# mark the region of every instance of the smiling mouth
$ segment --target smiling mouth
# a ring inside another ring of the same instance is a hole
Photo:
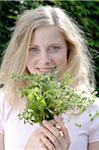
[[[56,67],[52,67],[54,68],[37,68],[37,70],[41,73],[47,73],[54,72],[56,69]]]

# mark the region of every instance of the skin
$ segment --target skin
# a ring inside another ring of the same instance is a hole
[[[27,68],[28,70],[31,74],[35,73],[39,74],[43,74],[57,70],[59,71],[59,78],[63,78],[62,77],[66,69],[67,63],[67,46],[66,41],[63,35],[56,26],[43,26],[45,27],[40,27],[36,29],[34,33],[30,44],[29,53],[27,64]]]
[[[1,133],[0,135],[0,150],[4,150],[4,143],[3,140],[4,142],[4,137]]]
[[[90,143],[88,149],[89,150],[99,150],[99,142],[93,142],[95,143]]]
[[[31,150],[32,150],[33,147],[33,150],[38,150],[36,149],[41,150],[67,150],[68,144],[70,144],[70,141],[67,129],[64,125],[64,124],[61,118],[60,118],[56,116],[55,115],[54,120],[48,121],[46,121],[44,120],[41,127],[34,132],[29,139],[26,145],[24,150],[27,150],[31,148]],[[60,124],[61,128],[62,133],[63,131],[63,136],[61,136],[59,129],[58,129],[53,125],[56,123]],[[34,141],[36,142],[33,142]]]

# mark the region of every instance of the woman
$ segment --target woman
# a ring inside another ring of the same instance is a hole
[[[26,103],[26,99],[22,102],[17,92],[18,88],[26,86],[24,82],[14,84],[16,83],[11,79],[12,72],[18,75],[27,74],[43,74],[53,72],[58,68],[58,74],[59,80],[62,80],[65,72],[69,73],[74,82],[73,81],[72,87],[79,90],[84,91],[89,95],[94,88],[94,75],[91,62],[83,35],[83,33],[77,26],[70,17],[66,14],[60,8],[48,6],[41,6],[33,10],[28,10],[23,13],[18,19],[16,25],[15,30],[10,41],[3,60],[1,67],[0,74],[1,80],[4,84],[4,88],[1,88],[0,99],[0,149],[3,150],[53,150],[98,150],[99,144],[99,119],[95,119],[91,123],[88,116],[88,109],[83,114],[79,115],[69,122],[68,121],[68,116],[65,114],[63,114],[62,119],[56,116],[55,116],[53,120],[49,121],[44,120],[41,126],[38,124],[31,125],[28,123],[24,124],[17,116],[23,109]],[[93,116],[99,108],[98,102],[91,107],[91,113]],[[78,122],[84,124],[79,128],[74,125]],[[56,123],[59,126],[55,126]]]

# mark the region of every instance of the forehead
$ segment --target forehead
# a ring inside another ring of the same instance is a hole
[[[64,35],[57,26],[41,26],[37,28],[34,32],[32,36],[31,43],[31,44],[35,44],[38,45],[40,43],[45,44],[43,43],[49,44],[53,42],[65,42],[65,36]]]

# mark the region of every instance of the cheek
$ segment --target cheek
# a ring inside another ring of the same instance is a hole
[[[63,58],[59,60],[59,66],[61,70],[66,69],[67,63],[67,59],[68,58],[64,57]]]
[[[58,76],[60,81],[62,78],[63,80],[63,74],[65,73],[67,65],[67,59],[66,55],[62,56],[63,55],[59,55],[63,57],[58,57],[58,59],[56,61],[57,67],[59,71],[59,76]]]
[[[29,55],[27,62],[27,67],[30,68],[33,66],[33,57],[32,57]]]
[[[27,61],[27,66],[28,66],[32,64],[32,60],[30,56]]]
[[[67,64],[67,57],[66,53],[62,53],[64,54],[60,54],[56,57],[58,58],[55,58],[57,66],[62,69],[62,68],[66,68]]]

